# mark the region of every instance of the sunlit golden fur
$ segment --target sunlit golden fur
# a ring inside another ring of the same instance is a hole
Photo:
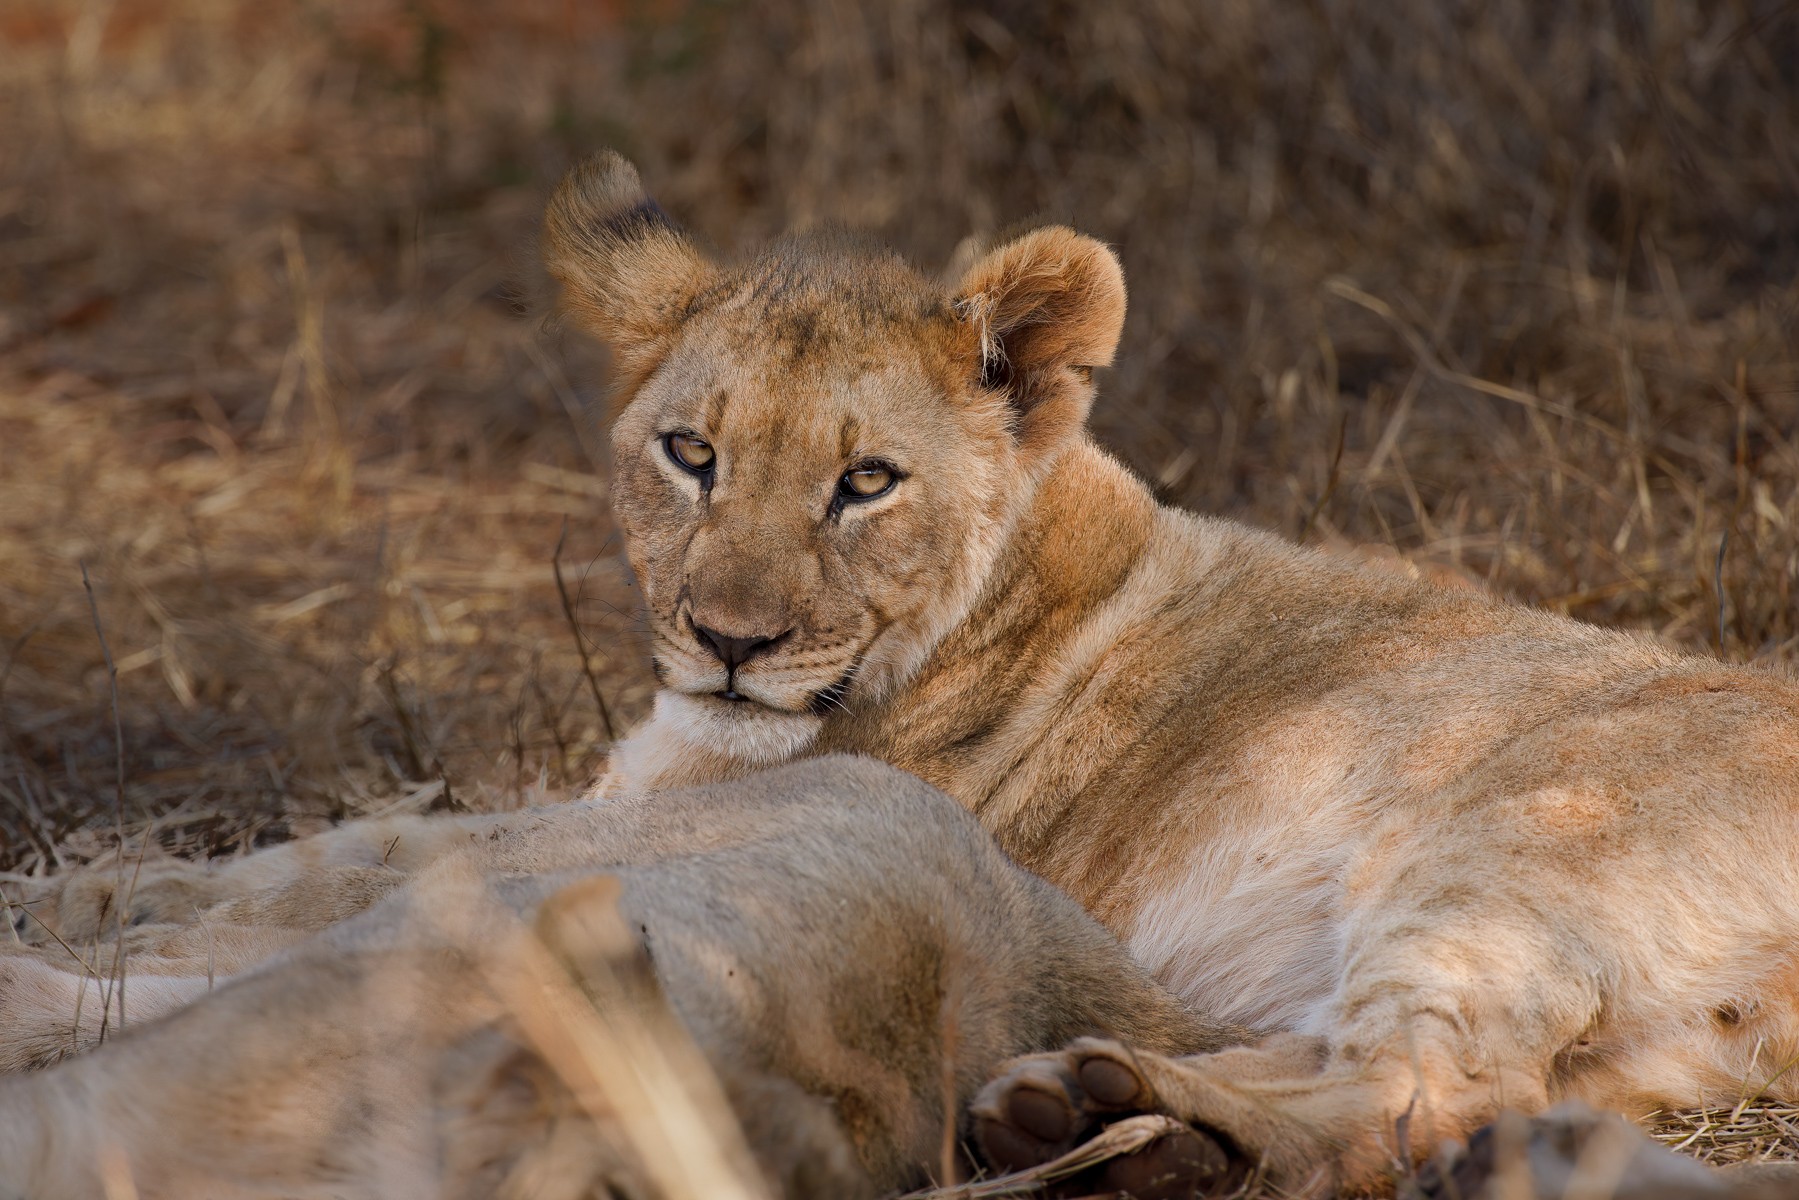
[[[644,201],[629,167],[609,159],[571,178],[556,200],[547,246],[576,318],[630,362],[614,430],[617,504],[654,628],[665,691],[602,785],[607,794],[740,774],[781,755],[850,749],[874,754],[934,782],[975,812],[1011,855],[1076,896],[1166,983],[1217,1017],[1314,1040],[1299,1059],[1247,1049],[1158,1068],[1155,1106],[1214,1130],[1289,1183],[1377,1185],[1404,1155],[1395,1124],[1407,1109],[1412,1152],[1488,1119],[1501,1100],[1532,1110],[1567,1095],[1632,1112],[1734,1098],[1746,1088],[1798,1095],[1799,965],[1799,686],[1784,676],[1677,655],[1650,641],[1316,553],[1241,526],[1168,508],[1083,433],[1092,368],[1109,362],[1124,314],[1124,284],[1108,250],[1065,229],[1043,229],[991,250],[945,289],[865,247],[822,235],[792,239],[733,269],[700,258],[673,225],[620,223]],[[689,623],[788,639],[738,672],[753,704],[717,699],[724,675]],[[832,520],[829,491],[843,469],[867,454],[895,463],[906,477],[883,499]],[[707,439],[719,461],[709,497],[670,466],[655,437],[677,427]],[[655,257],[664,269],[627,285],[615,264]]]

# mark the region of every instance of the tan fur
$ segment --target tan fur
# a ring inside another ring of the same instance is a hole
[[[1125,302],[1115,260],[1096,242],[1052,228],[992,250],[947,294],[884,258],[818,236],[789,240],[743,268],[707,267],[710,290],[669,329],[661,362],[627,385],[614,431],[618,502],[667,684],[653,716],[618,755],[606,792],[737,775],[779,753],[860,750],[920,774],[966,804],[1014,857],[1079,898],[1164,981],[1216,1016],[1320,1040],[1313,1069],[1261,1071],[1243,1056],[1158,1067],[1158,1105],[1270,1160],[1283,1180],[1377,1186],[1403,1155],[1394,1131],[1408,1108],[1413,1152],[1489,1119],[1502,1100],[1533,1110],[1567,1095],[1636,1113],[1756,1090],[1799,1098],[1799,996],[1799,687],[1786,677],[1675,655],[1654,643],[1301,549],[1237,525],[1165,508],[1083,434],[1090,368],[1110,360]],[[762,707],[716,699],[722,674],[687,623],[790,638],[738,672]],[[890,495],[832,524],[827,490],[856,453],[881,455],[908,473]],[[707,438],[720,464],[710,496],[683,490],[653,435],[679,426]],[[552,230],[549,249],[575,293],[608,262],[567,252]],[[822,717],[804,717],[807,697],[853,666],[851,684]],[[584,221],[604,224],[612,198],[595,192]],[[587,203],[578,182],[559,201],[567,210]],[[604,341],[619,337],[604,316],[587,324]]]
[[[282,853],[262,856],[261,878],[290,880],[213,906],[203,926],[142,930],[127,967],[124,1035],[116,989],[66,969],[61,947],[0,955],[0,1066],[43,1066],[98,1040],[104,1013],[113,1033],[108,1044],[43,1073],[0,1080],[0,1195],[49,1200],[97,1195],[113,1162],[140,1197],[339,1196],[652,1196],[661,1190],[618,1120],[584,1106],[534,1007],[532,946],[550,948],[582,983],[616,977],[620,953],[589,929],[618,896],[639,983],[586,986],[604,1021],[660,1022],[663,1042],[691,1036],[711,1063],[755,1157],[751,1190],[823,1198],[870,1196],[921,1183],[939,1169],[946,1088],[952,1118],[1007,1057],[1101,1028],[1167,1050],[1219,1044],[1225,1032],[1190,1017],[1069,899],[1007,862],[968,814],[926,784],[871,760],[834,757],[788,767],[741,783],[612,804],[574,804],[492,818],[400,823],[398,836],[453,826],[458,843],[400,888],[388,888],[366,913],[342,922],[315,882],[355,883],[369,828],[352,826]],[[267,931],[286,921],[290,947],[271,957],[236,936]],[[257,872],[225,869],[206,877],[215,885],[250,888]]]
[[[1020,1087],[1073,1079],[1089,1058],[1119,1058],[1145,1074],[1144,1103],[1209,1129],[1290,1188],[1382,1187],[1397,1167],[1513,1105],[1530,1111],[1567,1096],[1629,1111],[1732,1099],[1746,1090],[1798,1097],[1799,960],[1799,686],[1784,676],[1677,655],[1649,641],[1299,548],[1242,526],[1166,508],[1084,434],[1092,368],[1109,361],[1123,320],[1124,284],[1107,249],[1066,229],[1043,229],[991,250],[944,290],[877,248],[833,232],[794,235],[738,267],[711,263],[648,204],[630,168],[611,157],[573,174],[553,203],[545,250],[576,317],[622,357],[613,495],[653,630],[661,690],[652,717],[616,752],[602,795],[634,798],[674,785],[743,778],[767,764],[840,749],[872,754],[933,782],[971,810],[1009,853],[1077,898],[1191,1004],[1283,1039],[1215,1057],[1167,1059],[1094,1043],[1019,1065],[982,1100],[986,1132],[1011,1137]],[[832,490],[846,468],[873,456],[905,474],[881,499],[833,511]],[[718,455],[710,492],[668,459],[662,435],[699,435]],[[729,674],[694,627],[778,642]],[[428,862],[439,835],[419,831],[403,854]],[[304,846],[270,870],[309,871]]]

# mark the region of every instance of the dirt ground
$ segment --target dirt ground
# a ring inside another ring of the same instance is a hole
[[[1365,547],[1593,621],[1648,629],[1694,650],[1791,671],[1799,660],[1799,7],[1788,0],[1332,0],[1088,3],[800,0],[308,0],[290,5],[201,0],[8,0],[0,9],[0,870],[35,875],[145,835],[178,852],[227,853],[366,812],[505,807],[560,793],[589,775],[650,694],[633,593],[608,522],[601,358],[553,319],[534,244],[542,199],[570,161],[607,144],[632,155],[664,205],[728,254],[795,223],[834,218],[880,231],[923,265],[946,263],[960,239],[1043,217],[1071,221],[1117,246],[1133,291],[1121,361],[1102,376],[1098,434],[1173,501],[1236,516],[1306,541]],[[1737,1147],[1713,1118],[1715,1157],[1762,1153],[1787,1127]]]

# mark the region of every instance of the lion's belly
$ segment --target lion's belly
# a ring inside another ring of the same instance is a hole
[[[1181,871],[1169,873],[1166,884],[1149,892],[1125,937],[1128,950],[1164,984],[1209,1016],[1263,1030],[1316,1031],[1342,971],[1344,847],[1258,849],[1253,843],[1200,848]]]

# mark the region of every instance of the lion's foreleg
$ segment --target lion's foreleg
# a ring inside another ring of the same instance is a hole
[[[1496,930],[1446,914],[1403,916],[1385,909],[1346,947],[1347,970],[1316,1035],[1281,1034],[1254,1046],[1185,1058],[1155,1055],[1110,1041],[1083,1039],[1061,1052],[1020,1059],[984,1091],[975,1107],[979,1136],[998,1165],[1021,1166],[1051,1158],[1125,1116],[1147,1112],[1172,1117],[1193,1128],[1144,1161],[1120,1160],[1119,1172],[1152,1168],[1187,1187],[1200,1172],[1200,1194],[1224,1194],[1258,1170],[1278,1187],[1300,1194],[1382,1190],[1444,1139],[1465,1137],[1506,1107],[1532,1114],[1548,1105],[1552,1058],[1588,1021],[1597,1004],[1590,975],[1558,954],[1542,928]],[[1134,1177],[1099,1179],[1098,1184],[1151,1196],[1163,1194]]]

